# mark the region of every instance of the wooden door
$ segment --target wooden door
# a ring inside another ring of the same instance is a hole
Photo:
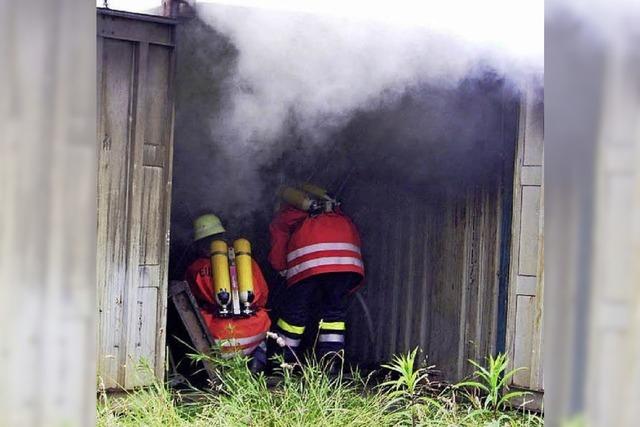
[[[164,360],[170,203],[173,118],[174,21],[163,18],[100,10],[98,14],[98,76],[98,118],[97,141],[99,167],[98,186],[98,241],[97,264],[98,288],[98,374],[105,388],[129,388],[150,383],[155,376],[161,378],[164,372]]]
[[[520,111],[519,128],[514,174],[513,208],[510,281],[507,328],[507,350],[513,367],[524,367],[513,378],[512,385],[539,392],[543,392],[542,351],[544,271],[543,244],[544,201],[543,168],[543,105],[541,95],[531,85],[523,95]]]

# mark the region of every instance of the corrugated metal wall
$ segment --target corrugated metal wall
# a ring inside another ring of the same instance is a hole
[[[510,261],[513,176],[518,129],[519,98],[499,84],[484,85],[476,82],[478,86],[443,92],[416,93],[417,104],[395,110],[374,112],[371,117],[356,118],[352,127],[334,149],[326,149],[326,158],[316,156],[313,180],[339,193],[344,209],[360,229],[367,277],[364,287],[359,291],[370,314],[374,332],[371,338],[365,311],[356,300],[350,307],[347,347],[348,357],[354,362],[372,367],[419,346],[429,365],[434,365],[442,380],[457,381],[473,371],[468,358],[482,362],[487,356],[505,350]],[[471,135],[458,131],[464,125],[431,111],[429,100],[439,100],[439,105],[475,126]],[[450,123],[450,129],[440,140],[433,138],[432,126]],[[460,110],[458,102],[464,103],[473,113]],[[390,128],[381,129],[379,123],[391,123]],[[468,97],[460,102],[461,93]],[[296,179],[307,179],[303,174]]]
[[[175,195],[174,238],[174,275],[181,278],[185,266],[179,265],[190,238],[192,214],[206,207],[222,215],[231,231],[249,236],[254,244],[254,254],[269,277],[265,258],[269,247],[268,224],[274,189],[286,182],[311,180],[336,192],[361,231],[367,274],[366,286],[360,291],[368,306],[376,335],[370,340],[363,311],[355,300],[350,311],[348,354],[354,361],[369,365],[389,360],[392,355],[419,346],[447,380],[456,380],[471,369],[466,359],[480,359],[504,347],[508,277],[513,166],[517,132],[517,98],[505,82],[490,75],[470,79],[456,88],[418,87],[408,91],[403,101],[354,114],[347,126],[323,144],[310,144],[301,151],[297,134],[282,135],[281,146],[264,155],[278,156],[261,177],[265,195],[252,203],[262,205],[261,212],[252,212],[249,219],[235,212],[236,206],[217,196],[203,196],[218,176],[210,166],[220,144],[201,123],[218,115],[228,104],[224,94],[235,70],[235,53],[228,41],[195,19],[181,27],[179,120],[176,132],[181,141],[176,164],[176,180],[183,183]],[[220,193],[247,190],[233,181],[220,183]],[[194,159],[193,152],[203,153]]]
[[[499,225],[501,220],[500,181],[494,180],[484,185],[468,189],[461,194],[451,191],[426,197],[414,192],[391,187],[367,195],[365,183],[352,185],[345,199],[350,199],[350,206],[367,206],[366,200],[379,200],[379,205],[351,212],[362,233],[367,271],[366,285],[361,291],[372,316],[375,334],[373,343],[366,332],[364,312],[358,304],[351,306],[349,324],[362,326],[349,329],[348,352],[358,362],[368,364],[389,360],[392,355],[420,346],[428,360],[447,380],[459,379],[470,370],[466,359],[481,359],[495,351],[496,337],[499,262],[500,258]]]
[[[98,243],[97,264],[98,286],[98,375],[106,388],[131,387],[149,384],[155,376],[162,378],[164,372],[169,214],[172,176],[174,39],[174,22],[168,19],[99,10],[97,55],[98,119],[97,139],[99,158],[98,197]],[[152,372],[140,372],[136,366],[142,361],[149,363]]]

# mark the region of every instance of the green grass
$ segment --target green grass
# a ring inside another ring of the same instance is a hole
[[[296,372],[284,363],[280,373],[281,380],[277,386],[269,388],[265,376],[253,377],[246,368],[246,359],[214,360],[220,367],[215,385],[208,391],[195,390],[175,392],[160,384],[128,393],[118,399],[102,393],[98,404],[98,426],[344,426],[390,426],[394,425],[425,426],[539,426],[544,424],[540,417],[521,411],[509,411],[505,409],[510,397],[498,390],[498,400],[503,399],[500,407],[477,405],[478,400],[492,394],[467,382],[435,391],[430,382],[428,368],[416,366],[417,349],[405,355],[396,356],[391,363],[382,368],[388,372],[387,380],[375,386],[355,371],[349,379],[341,378],[330,379],[323,372],[322,362],[312,360]]]

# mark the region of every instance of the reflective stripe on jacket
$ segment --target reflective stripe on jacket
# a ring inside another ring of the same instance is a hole
[[[271,322],[267,312],[263,309],[257,310],[255,315],[245,318],[221,318],[216,316],[210,311],[204,309],[200,309],[200,313],[223,357],[241,353],[249,355],[264,341],[267,332],[270,328]]]
[[[287,205],[280,211],[270,225],[271,243],[271,250],[269,256],[270,263],[277,271],[288,270],[286,275],[288,286],[312,276],[325,273],[348,272],[359,274],[364,277],[364,268],[360,246],[360,238],[356,227],[348,217],[340,212],[325,213],[314,216],[310,216],[305,212]]]
[[[245,338],[217,339],[214,340],[216,346],[218,346],[221,352],[222,358],[228,358],[237,355],[250,355],[255,351],[257,347],[262,346],[265,351],[266,349],[266,345],[265,341],[266,335],[266,331],[259,334]]]

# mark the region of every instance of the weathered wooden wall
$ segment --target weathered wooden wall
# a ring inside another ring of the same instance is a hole
[[[93,3],[53,0],[44,2],[24,1],[0,1],[0,164],[0,426],[91,426],[95,421],[95,214],[96,151],[94,143],[95,121],[95,11]]]
[[[523,368],[513,378],[512,385],[541,392],[543,388],[542,347],[543,315],[544,267],[543,242],[544,207],[543,187],[543,105],[541,95],[530,86],[523,95],[520,113],[519,133],[514,172],[513,210],[510,279],[510,290],[508,308],[507,350],[513,367]]]
[[[162,377],[164,373],[170,197],[172,177],[174,39],[174,22],[168,19],[104,11],[98,11],[97,73],[98,107],[97,147],[98,151],[98,246],[97,261],[98,295],[98,375],[106,389],[121,387],[128,388],[148,384],[154,376]],[[139,363],[148,363],[150,369],[145,372],[138,369]]]

